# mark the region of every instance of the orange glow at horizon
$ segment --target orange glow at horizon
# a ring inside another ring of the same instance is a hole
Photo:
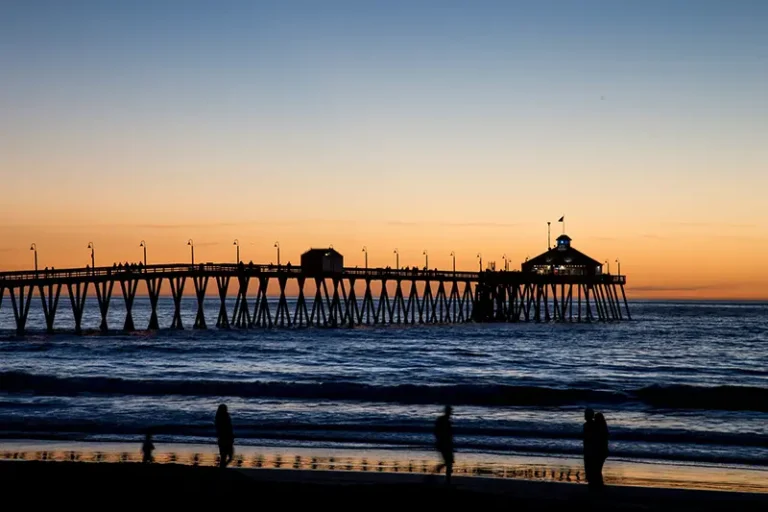
[[[281,264],[299,265],[301,253],[309,248],[333,246],[345,256],[345,267],[364,267],[363,245],[368,248],[369,267],[395,266],[395,247],[400,252],[400,266],[425,266],[423,251],[428,250],[430,268],[452,269],[451,252],[455,251],[457,271],[479,269],[478,253],[482,254],[484,266],[495,261],[497,270],[503,268],[503,254],[508,257],[511,269],[518,269],[526,257],[532,257],[546,250],[546,225],[529,223],[392,222],[350,223],[339,220],[308,221],[236,222],[215,224],[71,225],[0,225],[0,271],[32,269],[34,262],[30,244],[37,243],[40,269],[47,267],[65,268],[82,267],[90,263],[89,241],[94,243],[97,267],[126,261],[136,263],[143,259],[142,239],[147,242],[148,264],[190,262],[190,250],[186,240],[194,240],[196,262],[235,262],[236,256],[235,238],[239,240],[241,260],[264,264],[277,262],[275,241],[281,242]],[[652,234],[631,235],[611,225],[594,231],[580,222],[571,222],[574,226],[568,229],[574,247],[602,262],[607,261],[613,274],[618,272],[617,258],[621,263],[621,272],[628,276],[627,292],[630,299],[658,298],[703,299],[768,299],[768,277],[760,269],[768,254],[768,241],[750,234],[750,228],[731,227],[728,233],[711,234],[707,227],[658,225]],[[552,241],[559,233],[560,224],[552,222]]]

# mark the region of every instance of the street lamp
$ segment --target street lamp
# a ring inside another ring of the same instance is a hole
[[[508,271],[508,259],[505,253],[502,257],[504,261],[505,267],[505,271]]]
[[[194,249],[194,243],[192,239],[189,239],[187,245],[190,246],[191,252],[191,264],[193,265],[195,264]]]
[[[237,239],[235,239],[233,243],[234,246],[236,246],[236,264],[239,264],[240,260],[240,251],[239,240]]]
[[[605,260],[605,263],[607,267],[607,274],[610,275],[610,264],[608,260]]]
[[[88,246],[87,248],[91,250],[91,264],[92,270],[95,274],[95,250],[93,242],[89,242]]]
[[[280,246],[279,241],[276,241],[274,245],[274,246],[277,250],[277,264],[279,268],[281,266],[280,257]]]
[[[423,255],[425,255],[425,269],[428,270],[429,270],[428,257],[428,252],[426,249],[423,251]]]
[[[367,271],[368,267],[368,251],[366,246],[363,246],[362,251],[364,254],[365,252],[365,268]]]
[[[481,271],[482,273],[482,254],[478,252],[477,257],[479,260],[480,273]]]
[[[143,240],[141,240],[140,247],[143,248],[143,257],[144,265],[146,268],[147,264],[147,245],[145,241]]]
[[[617,257],[616,262],[618,266],[618,271],[617,271],[619,276],[621,276],[620,263],[620,261]]]
[[[399,251],[396,247],[394,250],[394,254],[396,255],[396,268],[398,271],[400,267],[399,264]]]
[[[454,251],[452,251],[450,255],[452,257],[453,263],[453,271],[455,274],[456,270],[456,255]]]
[[[34,267],[36,274],[38,271],[38,256],[36,243],[32,243],[30,249],[32,251],[34,251]]]

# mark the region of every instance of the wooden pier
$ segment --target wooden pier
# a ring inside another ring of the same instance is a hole
[[[631,319],[625,292],[626,276],[594,273],[582,275],[517,271],[456,272],[452,271],[378,268],[363,269],[353,268],[324,269],[270,265],[206,263],[197,265],[181,264],[63,269],[52,271],[0,272],[0,309],[7,294],[13,310],[17,334],[23,336],[27,331],[27,319],[34,296],[41,302],[47,332],[53,333],[62,290],[67,291],[75,325],[57,328],[81,333],[86,329],[110,330],[107,320],[114,289],[117,284],[126,307],[122,331],[134,331],[133,307],[140,282],[146,286],[151,312],[147,330],[159,329],[158,300],[169,286],[174,305],[171,329],[182,329],[182,298],[191,281],[196,298],[197,312],[192,328],[206,329],[205,307],[210,281],[214,281],[219,303],[216,328],[325,327],[347,327],[382,324],[445,324],[469,322],[611,322]],[[99,326],[83,326],[83,314],[89,293],[95,293],[101,318]],[[289,282],[299,293],[290,297],[286,292]],[[234,308],[228,308],[230,293],[235,296]]]

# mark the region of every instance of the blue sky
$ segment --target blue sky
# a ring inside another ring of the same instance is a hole
[[[517,224],[520,231],[503,233],[523,240],[536,234],[545,220],[569,212],[573,228],[596,240],[622,230],[632,236],[667,234],[670,222],[690,226],[675,236],[707,238],[690,227],[696,222],[738,238],[748,224],[751,246],[765,251],[768,221],[763,195],[768,177],[768,3],[756,1],[530,2],[498,1],[292,1],[270,2],[196,1],[29,1],[4,1],[0,13],[0,173],[9,199],[0,208],[7,225],[21,222],[15,214],[34,197],[48,206],[25,214],[25,223],[87,225],[98,210],[101,223],[230,223],[243,220],[312,222],[322,218],[346,223],[342,235],[356,240],[377,223],[396,222]],[[415,241],[427,237],[429,228],[415,229],[407,235]],[[402,235],[379,226],[377,235],[390,240]],[[313,236],[310,229],[294,233],[296,238]],[[76,194],[87,194],[88,202],[71,201]],[[253,205],[244,214],[242,201]]]

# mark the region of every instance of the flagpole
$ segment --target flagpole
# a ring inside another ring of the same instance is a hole
[[[548,221],[547,223],[548,229],[548,245],[547,250],[549,251],[551,248],[551,234],[550,236],[551,228],[551,222]]]

